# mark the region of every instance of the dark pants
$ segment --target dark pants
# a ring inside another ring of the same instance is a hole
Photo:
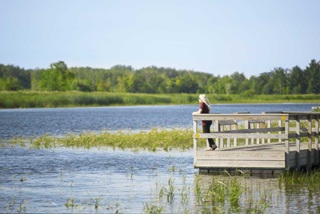
[[[203,129],[203,133],[210,133],[210,127],[212,123],[213,122],[207,122],[203,127],[202,125]],[[209,144],[210,148],[211,147],[215,144],[212,138],[208,138]]]

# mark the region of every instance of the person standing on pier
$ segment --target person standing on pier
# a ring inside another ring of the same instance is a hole
[[[198,111],[197,112],[193,112],[193,114],[209,114],[211,108],[210,103],[206,95],[204,94],[200,94],[198,100],[200,103],[200,107]],[[210,133],[210,127],[212,123],[212,121],[205,121],[207,120],[203,121],[202,122],[203,133]],[[215,143],[212,138],[208,138],[209,146],[210,147],[205,150],[211,151],[209,150],[215,150],[217,147]]]

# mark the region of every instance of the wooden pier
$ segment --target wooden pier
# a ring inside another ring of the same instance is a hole
[[[244,170],[288,170],[305,168],[308,169],[319,166],[319,118],[320,112],[263,112],[260,114],[251,114],[247,112],[240,112],[232,114],[193,114],[194,167],[203,170],[233,170],[237,169]],[[199,125],[202,120],[213,120],[213,131],[210,133],[202,133],[202,127]],[[213,138],[218,147],[215,151],[206,151],[205,140],[200,138]],[[199,148],[198,142],[204,142]]]

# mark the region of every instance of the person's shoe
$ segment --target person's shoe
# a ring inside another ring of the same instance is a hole
[[[212,145],[211,149],[214,150],[218,147],[217,146],[215,143],[214,145]]]
[[[206,147],[206,151],[212,151],[213,150],[212,147],[208,147],[207,149]]]

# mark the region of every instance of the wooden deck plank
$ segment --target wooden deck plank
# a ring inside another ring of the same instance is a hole
[[[284,138],[287,136],[284,134],[271,134],[255,133],[233,133],[227,132],[229,133],[217,132],[214,132],[210,133],[197,133],[193,135],[193,138],[237,138],[241,139],[248,138],[259,138],[259,139],[263,138],[267,139],[268,138],[273,139]],[[239,135],[241,134],[241,136]]]
[[[254,169],[286,169],[286,159],[284,143],[272,143],[268,144],[251,145],[229,148],[221,148],[214,151],[209,151],[199,150],[195,153],[196,157],[195,166],[197,168],[204,169],[208,168],[213,169],[218,169],[222,168],[231,169],[241,168]],[[300,167],[307,166],[308,162],[309,152],[308,147],[308,143],[300,143],[299,161]],[[290,143],[290,152],[288,157],[289,161],[290,167],[295,167],[297,163],[296,162],[296,155],[297,155],[295,143]],[[317,151],[315,147],[311,150],[311,159],[313,164],[315,161],[315,154]]]
[[[254,161],[256,160],[248,161],[216,161],[212,162],[212,161],[201,160],[197,160],[196,164],[198,168],[256,168],[275,169],[284,169],[285,167],[285,161]]]
[[[272,160],[280,160],[284,161],[285,157],[284,152],[278,151],[279,152],[269,151],[256,152],[248,151],[232,151],[234,152],[228,151],[214,151],[216,152],[208,151],[201,152],[197,152],[197,159],[218,160]]]

